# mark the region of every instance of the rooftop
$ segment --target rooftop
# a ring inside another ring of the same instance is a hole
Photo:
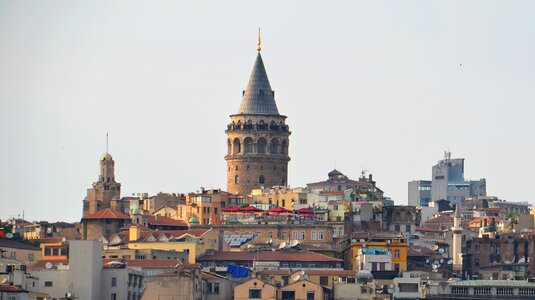
[[[340,262],[343,260],[334,258],[321,254],[313,252],[298,252],[268,251],[235,252],[225,251],[215,251],[213,255],[205,254],[198,258],[198,261],[255,261],[305,261],[328,262]]]

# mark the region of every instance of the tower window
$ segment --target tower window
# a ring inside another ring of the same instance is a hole
[[[238,169],[238,165],[237,166],[236,164],[235,169],[237,172],[239,168]]]
[[[270,154],[277,154],[278,146],[279,143],[277,138],[273,138],[275,139],[272,139],[269,147],[270,149]]]
[[[248,137],[244,140],[244,153],[253,153],[253,142],[252,138]]]
[[[263,170],[263,166],[260,166],[260,170]]]
[[[257,153],[261,153],[262,154],[266,153],[266,140],[263,138],[259,138],[257,144]]]
[[[233,142],[233,154],[237,154],[241,153],[241,147],[240,140],[237,138],[235,138]]]
[[[250,168],[250,165],[247,165],[246,168],[247,172]]]
[[[265,178],[262,174],[260,177],[259,175],[259,182],[260,184],[264,184],[265,182]]]
[[[239,184],[239,177],[240,176],[236,175],[234,180],[235,184]]]

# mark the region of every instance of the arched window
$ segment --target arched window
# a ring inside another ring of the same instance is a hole
[[[237,138],[236,137],[233,141],[233,152],[231,153],[236,154],[242,153],[241,152],[241,147],[240,140]]]
[[[281,144],[280,154],[286,154],[287,152],[287,141],[285,140],[283,140]]]
[[[277,138],[273,138],[271,141],[270,146],[270,154],[277,154],[277,151],[279,146],[279,142]]]
[[[237,171],[239,170],[238,165],[235,166],[235,167],[236,172]]]
[[[232,153],[232,149],[231,151],[232,147],[232,144],[230,139],[227,139],[228,149],[228,155],[231,155]]]
[[[262,138],[259,138],[257,142],[257,153],[263,154],[266,153],[266,139]]]
[[[237,174],[234,179],[235,184],[239,184],[239,177]]]
[[[252,138],[248,137],[244,139],[244,152],[245,154],[249,153],[253,153],[253,142]]]
[[[264,184],[265,182],[265,177],[262,175],[260,175],[259,178],[259,182],[260,184]]]

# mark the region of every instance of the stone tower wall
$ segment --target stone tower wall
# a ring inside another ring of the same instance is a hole
[[[290,130],[285,123],[285,116],[251,115],[233,115],[226,131],[227,135],[227,171],[227,191],[233,194],[250,194],[251,190],[262,187],[269,187],[277,185],[287,186],[288,163],[291,159],[288,155]]]

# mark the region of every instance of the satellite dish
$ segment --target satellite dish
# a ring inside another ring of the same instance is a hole
[[[440,263],[443,264],[444,263],[444,259],[440,259]]]
[[[388,291],[391,295],[393,293],[394,289],[393,290],[393,285],[389,285],[388,287]]]
[[[271,238],[269,241],[269,244],[272,244],[273,240]]]
[[[440,248],[439,251],[440,254],[444,253],[444,248]]]
[[[439,249],[439,246],[437,245],[433,245],[432,250],[436,251],[437,250]]]
[[[293,282],[295,282],[299,280],[301,276],[299,273],[296,273],[292,275],[291,278]]]
[[[298,245],[298,241],[296,240],[292,240],[289,245],[291,248],[292,246],[292,248],[297,246]]]
[[[279,246],[278,249],[279,247],[279,251],[280,250],[286,247],[286,242],[282,242]]]
[[[274,248],[272,248],[271,251],[274,252],[277,250]]]
[[[303,270],[301,270],[300,273],[301,276],[304,276],[305,275],[305,271]]]
[[[365,242],[362,246],[364,249],[366,247],[366,243]]]
[[[443,253],[442,256],[444,258],[448,258],[449,255],[447,253]]]
[[[3,284],[7,282],[7,278],[3,278],[0,280],[0,284]]]
[[[360,242],[364,243],[365,241],[365,239],[360,239]]]
[[[47,262],[45,265],[46,269],[51,269],[53,265],[52,264],[51,262]]]
[[[430,262],[429,257],[427,260],[426,258],[426,263],[429,263]]]
[[[9,239],[13,238],[14,235],[12,233],[8,233],[4,236],[7,236],[5,237]]]
[[[447,264],[451,265],[453,262],[453,260],[451,259],[447,261]]]

